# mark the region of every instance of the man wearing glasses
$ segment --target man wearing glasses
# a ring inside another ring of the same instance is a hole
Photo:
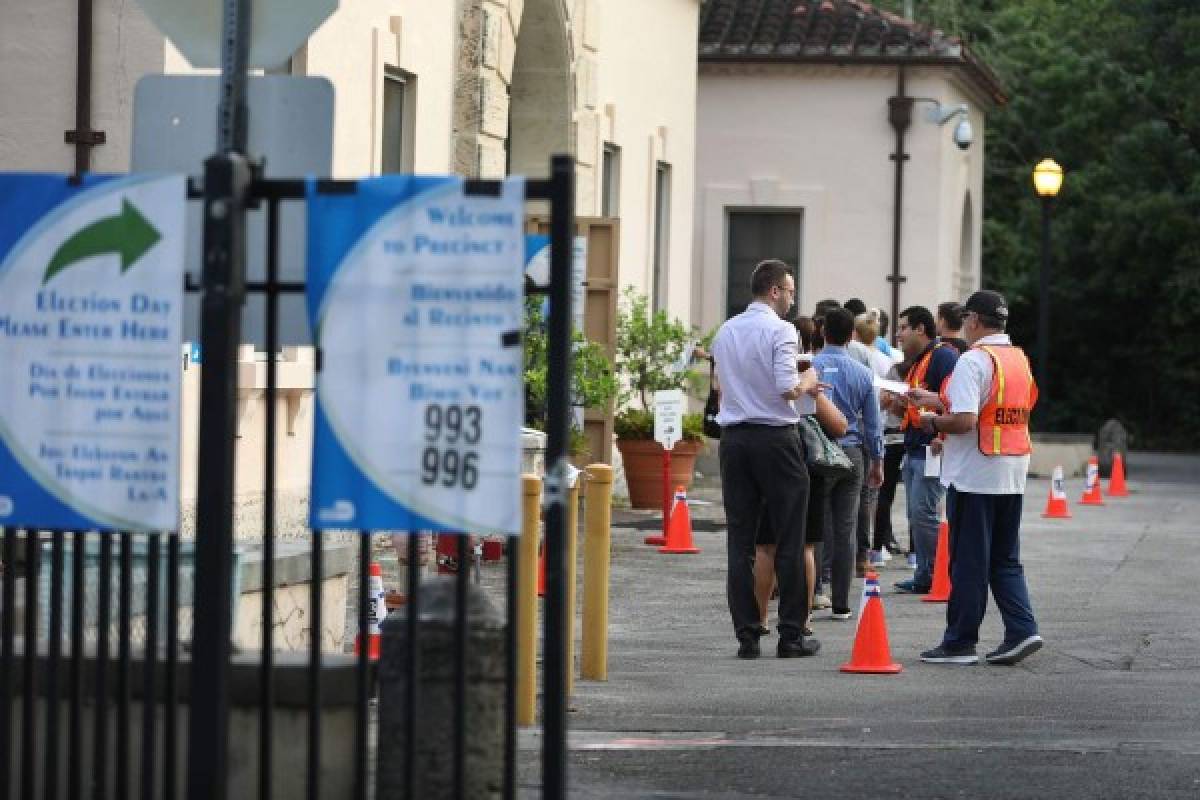
[[[775,569],[780,593],[777,656],[784,658],[816,655],[820,642],[803,636],[809,607],[803,554],[809,482],[802,444],[795,426],[800,416],[793,402],[805,395],[814,398],[819,389],[814,371],[797,371],[798,339],[796,328],[784,319],[795,301],[795,283],[789,267],[779,260],[766,260],[757,265],[750,280],[753,300],[744,312],[724,322],[714,339],[713,352],[721,395],[717,419],[722,429],[719,450],[723,497],[727,520],[727,598],[741,658],[759,658],[760,614],[754,590],[755,541],[760,513],[766,514],[776,538]]]

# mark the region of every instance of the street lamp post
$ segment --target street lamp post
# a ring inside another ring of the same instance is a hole
[[[1042,231],[1041,264],[1039,284],[1038,346],[1037,379],[1044,396],[1048,387],[1048,357],[1050,346],[1049,332],[1050,316],[1050,290],[1049,283],[1050,261],[1050,239],[1052,208],[1054,200],[1061,188],[1064,176],[1062,167],[1053,160],[1048,158],[1038,163],[1033,171],[1033,181],[1035,190],[1042,202]]]

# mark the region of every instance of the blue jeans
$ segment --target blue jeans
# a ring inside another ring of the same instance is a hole
[[[947,625],[942,644],[951,650],[972,647],[978,642],[978,631],[986,610],[989,586],[1004,623],[1004,645],[1012,645],[1038,632],[1019,555],[1019,533],[1023,496],[1019,494],[993,495],[958,492],[953,487],[948,491],[947,502],[950,531],[950,572],[952,587],[947,610]]]
[[[916,587],[927,587],[931,585],[938,537],[939,517],[938,506],[944,495],[945,490],[937,477],[925,477],[925,459],[923,449],[918,457],[912,450],[906,453],[902,467],[902,476],[906,492],[907,514],[912,547],[916,554],[917,565],[913,580]]]

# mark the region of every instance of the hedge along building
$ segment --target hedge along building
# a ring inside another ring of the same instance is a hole
[[[1007,101],[994,74],[962,42],[854,0],[705,0],[700,33],[695,247],[697,260],[692,318],[707,329],[742,309],[749,298],[749,273],[760,258],[777,257],[797,266],[798,313],[809,314],[818,299],[857,297],[892,314],[912,304],[931,306],[948,299],[962,299],[980,285],[985,112]],[[965,103],[967,110],[939,124],[926,116],[932,109],[944,116]],[[957,143],[964,118],[972,131],[966,150]]]
[[[335,86],[333,177],[356,177],[384,172],[457,173],[492,178],[509,173],[545,176],[552,153],[574,153],[577,164],[577,215],[620,217],[619,255],[620,283],[633,285],[684,319],[690,312],[697,29],[700,0],[341,0],[337,10],[277,72],[326,77]],[[81,0],[77,3],[4,3],[0,18],[0,169],[70,171],[77,162],[90,171],[119,172],[129,169],[135,84],[145,74],[194,72],[135,3]],[[90,68],[84,81],[78,80],[76,58],[62,54],[78,54]]]

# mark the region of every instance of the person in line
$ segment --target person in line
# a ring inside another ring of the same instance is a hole
[[[889,327],[890,321],[889,316],[885,310],[879,308],[878,312],[879,322],[879,334],[875,341],[875,346],[892,360],[893,364],[902,359],[901,354],[894,348],[888,340]]]
[[[893,396],[889,409],[904,416],[901,426],[904,436],[904,458],[901,469],[906,495],[908,524],[913,548],[916,554],[916,565],[913,577],[893,584],[899,592],[926,594],[931,588],[940,520],[940,506],[945,493],[937,475],[926,475],[927,451],[935,437],[922,430],[920,423],[920,408],[906,399]],[[897,333],[907,360],[914,364],[904,377],[910,388],[928,390],[936,395],[948,380],[958,357],[957,351],[949,344],[941,343],[936,339],[936,326],[932,313],[924,306],[912,306],[901,312]]]
[[[815,547],[821,540],[824,527],[824,511],[827,504],[827,494],[823,477],[818,472],[810,471],[809,498],[805,529],[806,537],[804,552],[810,618],[816,584]],[[756,592],[761,616],[760,632],[763,636],[769,633],[768,619],[769,603],[776,585],[774,566],[775,537],[766,514],[761,514],[756,541],[755,576]],[[844,435],[846,430],[846,419],[825,393],[816,395],[814,417],[828,437],[836,439]],[[798,333],[801,353],[798,369],[802,373],[811,367],[812,321],[806,317],[798,317],[793,321]],[[805,636],[812,635],[806,624]]]
[[[812,369],[802,375],[797,370],[798,340],[796,328],[784,319],[795,301],[793,270],[780,260],[766,260],[757,265],[751,277],[752,301],[744,312],[726,321],[717,333],[712,346],[721,393],[717,421],[722,429],[719,451],[723,499],[727,521],[727,598],[740,658],[758,658],[761,616],[754,590],[753,564],[759,515],[765,513],[775,534],[775,569],[780,591],[777,655],[782,658],[811,656],[819,652],[819,642],[803,635],[808,614],[808,595],[802,552],[804,543],[809,483],[802,442],[795,427],[800,417],[793,402],[805,394],[814,397],[821,389]]]
[[[901,428],[903,420],[903,413],[897,413],[896,408],[902,409],[902,405],[894,403],[888,392],[881,392],[881,405],[884,410],[884,477],[876,504],[874,524],[876,550],[886,547],[893,554],[906,552],[906,568],[915,569],[917,562],[910,529],[909,546],[905,551],[896,539],[891,516],[897,487],[901,479],[901,467],[904,455],[904,433]],[[885,377],[889,380],[902,382],[913,364],[906,360],[892,365]]]
[[[775,536],[764,514],[760,514],[755,545],[754,573],[755,581],[755,592],[760,612],[760,635],[766,635],[771,632],[768,623],[769,609],[769,602],[777,596],[777,585],[774,566],[775,544]],[[806,361],[803,357],[810,352],[814,327],[811,317],[797,316],[791,320],[797,332],[799,353],[798,362],[798,371],[802,372],[811,365],[811,357]],[[816,495],[813,490],[810,474],[809,508],[810,512]],[[811,605],[812,583],[810,578],[808,584]]]
[[[888,551],[888,537],[882,537],[878,528],[872,530],[876,523],[876,512],[881,488],[871,488],[864,483],[861,493],[857,527],[859,554],[858,574],[865,574],[866,567],[883,567],[892,556]],[[871,368],[874,376],[885,380],[894,366],[893,360],[875,346],[878,340],[880,311],[876,309],[869,310],[855,318],[854,339],[867,347],[871,358]],[[885,449],[884,470],[884,483],[887,477],[887,444],[888,440],[886,415],[884,415],[884,445]]]
[[[831,387],[833,401],[847,421],[847,433],[837,441],[856,468],[849,476],[829,481],[829,493],[832,529],[831,614],[834,619],[849,620],[854,613],[849,600],[850,585],[853,578],[856,526],[860,491],[864,476],[869,486],[878,487],[882,481],[882,427],[878,402],[871,371],[848,355],[846,345],[850,342],[854,324],[854,317],[846,309],[831,309],[826,315],[824,324],[825,346],[814,358],[814,366],[823,382]]]
[[[871,553],[873,549],[872,528],[879,491],[879,487],[871,487],[864,481],[860,491],[860,498],[856,528],[857,555],[856,560],[856,575],[863,578],[872,561]],[[855,317],[853,341],[860,343],[867,349],[869,356],[869,367],[875,377],[884,378],[892,365],[892,360],[874,346],[878,337],[879,313],[877,309],[869,309]],[[884,566],[886,550],[876,551],[877,566]],[[884,412],[880,406],[881,420]],[[879,399],[879,390],[875,396]]]
[[[936,323],[937,335],[940,341],[950,344],[961,354],[969,348],[966,340],[962,338],[963,306],[956,302],[948,301],[937,305]]]
[[[986,290],[973,293],[966,303],[963,332],[971,349],[958,360],[945,392],[946,405],[924,389],[909,391],[914,404],[943,405],[940,414],[923,417],[921,426],[928,435],[944,434],[942,481],[947,490],[947,506],[950,528],[950,574],[952,585],[947,611],[947,625],[940,644],[920,654],[923,662],[946,664],[977,664],[976,646],[990,588],[1004,623],[1004,641],[984,657],[990,664],[1015,665],[1044,646],[1031,605],[1019,549],[1020,519],[1031,450],[1029,416],[1037,401],[1037,389],[1027,357],[1005,332],[1009,312],[1003,295]]]

